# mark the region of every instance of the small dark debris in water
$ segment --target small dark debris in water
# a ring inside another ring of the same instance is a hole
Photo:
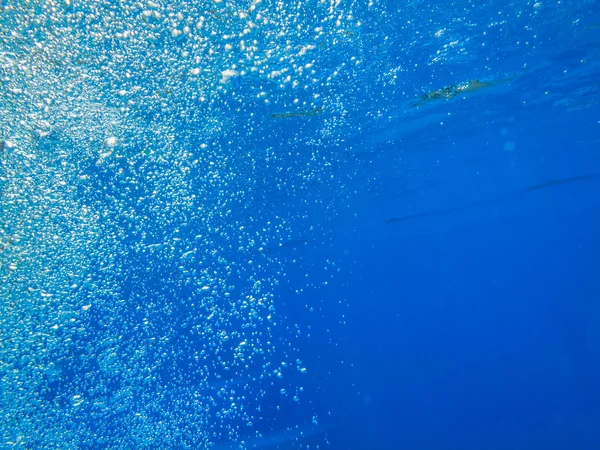
[[[278,113],[270,114],[270,118],[283,119],[314,116],[321,114],[323,112],[323,108],[314,108],[304,111],[296,112]]]

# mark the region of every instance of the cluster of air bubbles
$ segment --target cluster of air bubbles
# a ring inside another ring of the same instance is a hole
[[[322,197],[305,195],[308,189],[331,179],[331,165],[316,136],[328,136],[334,123],[322,118],[344,107],[335,79],[351,78],[361,25],[353,6],[338,2],[280,2],[154,1],[130,2],[37,1],[0,5],[3,23],[0,33],[0,192],[2,205],[0,221],[0,381],[4,387],[0,405],[0,445],[34,448],[97,446],[109,448],[173,448],[199,448],[221,440],[237,440],[241,423],[255,424],[264,392],[259,380],[282,377],[288,366],[274,363],[276,342],[271,333],[278,322],[275,285],[285,272],[281,255],[272,249],[286,249],[312,208],[321,208]],[[297,360],[296,369],[305,374],[306,368]],[[289,120],[299,124],[290,135]],[[293,202],[301,208],[285,208]]]

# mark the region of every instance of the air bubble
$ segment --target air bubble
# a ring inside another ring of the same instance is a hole
[[[118,144],[118,140],[116,137],[112,136],[107,138],[106,138],[103,143],[104,147],[111,148],[113,148],[117,146]]]

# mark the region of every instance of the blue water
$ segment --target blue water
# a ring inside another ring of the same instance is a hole
[[[229,449],[594,450],[600,447],[600,145],[600,6],[597,1],[558,2],[292,1],[71,2],[53,6],[47,2],[0,2],[0,449]]]

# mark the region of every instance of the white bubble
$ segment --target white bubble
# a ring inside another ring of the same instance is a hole
[[[228,69],[221,72],[221,76],[220,83],[222,84],[226,84],[230,82],[232,78],[234,78],[238,76],[240,74],[236,71],[231,69]]]
[[[116,137],[112,136],[105,139],[103,144],[105,147],[112,148],[118,145],[118,140]]]
[[[4,141],[0,141],[0,150],[5,149],[9,149],[14,147],[16,145],[10,141],[6,140]]]
[[[81,405],[84,401],[84,400],[81,395],[75,395],[71,398],[71,402],[74,407],[77,407]]]

